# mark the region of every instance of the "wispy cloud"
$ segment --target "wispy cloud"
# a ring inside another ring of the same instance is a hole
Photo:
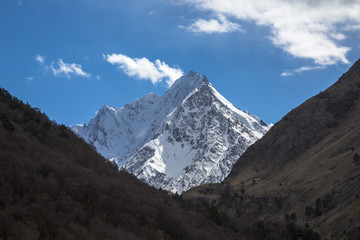
[[[154,10],[150,11],[149,10],[148,15],[157,15],[158,13],[158,11]]]
[[[50,68],[52,72],[55,76],[65,76],[69,79],[71,75],[84,77],[87,78],[91,76],[90,74],[82,70],[82,66],[80,64],[72,63],[71,64],[63,62],[62,58],[61,60],[60,58],[57,63],[52,62],[52,63],[50,66]]]
[[[323,65],[319,65],[321,66],[305,66],[292,70],[287,70],[280,74],[280,76],[285,77],[294,75],[296,73],[302,73],[300,72],[315,70],[323,69],[326,67]]]
[[[45,56],[40,55],[36,55],[38,56],[35,56],[35,60],[40,64],[43,65],[45,61]]]
[[[25,78],[26,79],[28,84],[29,84],[33,81],[34,77],[30,76]]]
[[[284,71],[284,72],[280,74],[280,76],[285,77],[291,76],[295,74],[291,71],[288,70]]]
[[[92,75],[86,72],[82,69],[82,65],[74,63],[68,63],[64,62],[60,57],[57,62],[52,61],[50,64],[45,64],[45,62],[46,56],[39,55],[35,55],[35,60],[41,65],[41,69],[46,72],[51,71],[51,73],[55,76],[64,76],[70,79],[72,75],[73,76],[78,76],[88,78]]]
[[[269,38],[275,45],[295,57],[313,60],[315,64],[324,66],[339,63],[349,63],[346,55],[352,49],[348,46],[345,46],[341,41],[346,38],[347,30],[359,31],[360,21],[360,0],[294,0],[254,0],[250,1],[244,0],[178,0],[178,2],[191,6],[206,13],[210,11],[211,14],[218,14],[237,19],[240,22],[255,22],[257,25],[269,27],[271,34]],[[202,28],[190,25],[188,28],[193,29],[200,29]],[[217,25],[216,21],[213,21],[213,25]],[[201,23],[207,23],[204,19]]]
[[[356,31],[360,30],[360,24],[356,25],[352,24],[347,24],[349,25],[345,25],[344,30],[349,31]]]
[[[180,26],[178,27],[183,28],[191,32],[199,33],[201,32],[210,34],[213,33],[224,33],[238,31],[244,31],[239,24],[229,21],[224,15],[220,15],[219,14],[218,19],[213,19],[207,20],[203,19],[199,19],[189,26]]]
[[[171,67],[158,59],[153,62],[144,57],[142,58],[131,58],[125,55],[121,54],[106,54],[108,55],[103,55],[104,59],[108,62],[119,67],[121,69],[130,77],[134,77],[139,79],[150,80],[154,84],[156,84],[165,81],[169,87],[179,78],[183,75],[183,71],[178,67]]]
[[[298,73],[306,71],[317,70],[322,69],[325,67],[323,66],[305,66],[298,68],[294,70],[297,74]]]

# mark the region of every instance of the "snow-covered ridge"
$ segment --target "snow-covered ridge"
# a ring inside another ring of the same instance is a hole
[[[195,72],[191,72],[177,80],[163,96],[158,96],[153,93],[148,94],[121,108],[113,108],[105,105],[99,111],[95,118],[91,119],[88,125],[77,125],[72,127],[73,131],[90,143],[94,145],[99,153],[153,186],[180,193],[200,184],[222,181],[229,173],[233,165],[247,148],[266,133],[269,128],[261,119],[238,109],[216,91],[204,75]]]

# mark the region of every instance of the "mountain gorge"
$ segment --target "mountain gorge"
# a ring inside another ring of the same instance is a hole
[[[244,151],[266,133],[269,128],[261,119],[238,109],[217,92],[205,76],[194,72],[190,72],[176,81],[170,89],[162,96],[158,96],[152,93],[148,94],[121,108],[102,107],[95,118],[90,121],[88,125],[81,125],[73,126],[72,130],[91,144],[95,146],[98,152],[121,167],[153,186],[179,193],[201,184],[221,182],[230,172],[233,165]]]

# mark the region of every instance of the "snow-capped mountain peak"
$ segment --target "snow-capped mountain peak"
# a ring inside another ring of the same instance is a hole
[[[177,80],[167,92],[162,96],[150,93],[130,103],[125,104],[123,108],[114,108],[104,105],[99,111],[96,117],[90,121],[88,125],[74,126],[73,130],[87,141],[95,146],[99,153],[153,186],[180,193],[194,186],[206,183],[221,181],[228,175],[233,165],[246,148],[264,135],[269,127],[257,117],[242,111],[235,107],[214,88],[204,75],[192,71]]]

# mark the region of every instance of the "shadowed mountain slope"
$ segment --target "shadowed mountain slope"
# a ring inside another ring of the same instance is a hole
[[[248,239],[246,235],[235,231],[221,225],[212,220],[208,213],[203,214],[187,209],[181,199],[176,201],[166,192],[157,190],[143,183],[130,174],[123,172],[119,172],[117,166],[102,157],[91,147],[63,125],[59,126],[48,119],[46,115],[13,97],[2,88],[0,94],[0,239],[119,239]],[[246,224],[243,224],[242,232],[252,236]]]
[[[335,239],[359,239],[360,233],[360,159],[360,59],[337,82],[326,90],[311,98],[290,112],[271,128],[265,136],[250,147],[240,158],[234,166],[230,174],[222,184],[207,185],[192,189],[183,195],[188,199],[205,199],[209,202],[213,202],[230,216],[252,220],[261,219],[268,221],[292,221],[303,226],[307,224],[319,232],[322,238]]]
[[[242,170],[252,164],[255,170],[259,170],[263,169],[270,165],[277,166],[281,166],[296,158],[314,146],[335,130],[337,126],[343,124],[345,120],[349,118],[350,113],[354,111],[357,106],[360,92],[360,61],[357,61],[336,83],[325,91],[311,98],[298,107],[293,110],[280,120],[263,139],[249,149],[234,166],[229,176],[230,179],[239,174]],[[258,154],[261,153],[261,158]]]

